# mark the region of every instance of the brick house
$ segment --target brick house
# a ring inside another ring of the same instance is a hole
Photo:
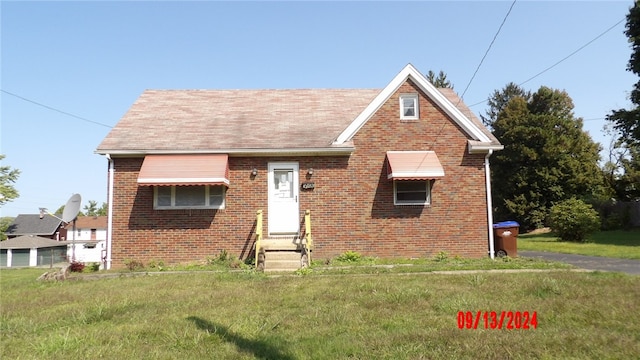
[[[442,251],[466,257],[494,256],[490,197],[489,155],[503,147],[450,89],[437,89],[411,65],[407,65],[384,89],[225,90],[145,90],[96,150],[109,160],[109,215],[106,268],[123,266],[123,260],[179,262],[201,259],[226,251],[242,258],[253,256],[258,210],[264,213],[263,231],[267,262],[283,249],[303,255],[305,211],[309,210],[313,232],[313,258],[329,258],[349,250],[380,257],[427,257]]]

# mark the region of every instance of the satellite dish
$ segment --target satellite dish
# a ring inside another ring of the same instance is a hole
[[[81,204],[81,194],[73,194],[66,204],[63,211],[62,219],[65,223],[69,223],[75,219],[79,212]]]

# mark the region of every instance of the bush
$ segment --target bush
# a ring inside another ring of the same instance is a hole
[[[336,257],[336,261],[343,262],[349,262],[349,263],[353,262],[357,262],[361,260],[363,256],[359,253],[354,251],[346,251],[346,252]]]
[[[72,261],[69,266],[69,270],[72,272],[82,272],[85,267],[85,266],[83,263],[75,261]]]
[[[85,264],[85,268],[84,268],[83,272],[95,272],[99,271],[100,265],[100,263],[98,262],[93,262]]]
[[[550,211],[549,220],[552,229],[561,240],[583,242],[588,235],[600,229],[601,222],[598,214],[591,205],[587,204],[580,200],[574,198],[563,201],[553,206]]]
[[[140,261],[129,259],[125,259],[124,262],[126,267],[131,271],[136,271],[144,269],[144,264]]]

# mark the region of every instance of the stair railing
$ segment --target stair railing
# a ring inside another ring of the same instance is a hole
[[[260,270],[264,268],[264,255],[261,248],[261,241],[263,237],[263,210],[257,210],[256,215],[256,227],[255,232],[256,236],[255,245],[255,263],[256,269]]]
[[[310,266],[311,264],[311,251],[313,248],[313,243],[311,227],[311,219],[310,210],[306,210],[304,218],[305,226],[305,239],[304,248],[307,258],[307,265]]]

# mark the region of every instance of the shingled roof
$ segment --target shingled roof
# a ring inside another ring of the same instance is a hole
[[[98,153],[180,151],[184,152],[193,151],[199,152],[247,149],[264,149],[291,148],[306,149],[330,147],[335,138],[367,105],[379,93],[379,89],[304,89],[300,90],[146,90],[97,148]]]
[[[67,241],[58,241],[50,239],[32,235],[25,235],[14,238],[5,240],[0,242],[0,249],[21,249],[42,248],[64,246],[68,246],[66,245],[70,243]]]
[[[76,218],[75,229],[107,229],[107,216],[80,216]],[[71,230],[74,226],[73,221],[72,223],[67,224],[65,228]]]
[[[146,90],[96,149],[98,154],[127,155],[131,154],[204,153],[250,154],[285,151],[304,152],[326,152],[343,151],[350,154],[354,147],[351,139],[359,129],[398,88],[401,84],[410,79],[452,118],[469,136],[469,151],[484,152],[503,148],[498,141],[460,99],[452,89],[437,89],[409,63],[384,89],[323,89],[271,90]]]
[[[5,233],[9,236],[29,235],[50,236],[54,234],[59,228],[62,223],[62,221],[50,215],[46,215],[41,219],[39,214],[19,214],[9,226]]]

